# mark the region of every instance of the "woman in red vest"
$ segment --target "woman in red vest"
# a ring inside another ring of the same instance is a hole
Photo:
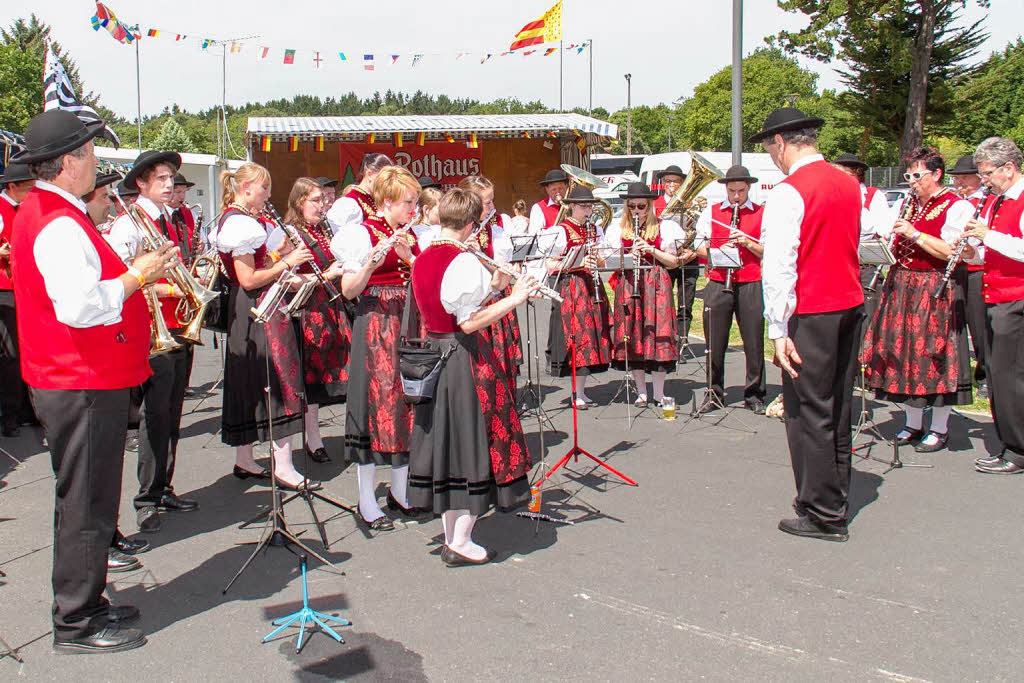
[[[324,287],[317,285],[296,321],[296,326],[301,350],[307,409],[304,419],[306,440],[310,456],[317,464],[331,461],[320,434],[318,411],[320,406],[344,404],[348,377],[348,362],[351,344],[351,329],[339,299],[332,302]],[[312,252],[315,262],[328,280],[335,282],[341,275],[341,265],[331,256],[330,243],[332,236],[329,229],[321,219],[324,196],[323,186],[316,180],[309,178],[299,178],[295,182],[289,196],[284,221],[298,232],[307,248]],[[307,281],[313,279],[312,268],[308,264],[297,269]],[[286,237],[275,229],[270,238],[270,244],[284,243]]]
[[[342,292],[345,297],[357,300],[356,316],[353,325],[347,401],[345,442],[347,459],[357,464],[360,515],[372,530],[390,530],[394,525],[379,507],[374,488],[374,473],[377,464],[389,464],[391,468],[391,489],[388,495],[388,507],[407,516],[418,516],[418,511],[410,509],[407,496],[409,447],[412,429],[412,407],[404,401],[398,362],[398,348],[402,315],[406,301],[411,263],[419,250],[407,226],[414,216],[420,189],[417,179],[403,167],[387,166],[378,172],[373,185],[373,199],[379,213],[362,221],[342,226],[332,240],[331,252],[343,265]]]
[[[293,249],[284,255],[268,248],[269,224],[261,216],[270,193],[271,181],[269,173],[263,166],[249,162],[233,172],[225,171],[221,173],[222,213],[210,242],[216,246],[230,286],[227,345],[225,361],[222,418],[222,440],[227,445],[236,447],[235,476],[264,478],[268,474],[253,460],[253,442],[272,440],[275,473],[279,486],[295,490],[301,487],[315,488],[318,484],[307,480],[294,468],[290,438],[302,429],[303,421],[298,394],[302,383],[298,359],[297,341],[290,320],[278,313],[266,323],[256,323],[250,312],[285,271],[310,261],[314,255],[306,248]]]
[[[634,253],[647,268],[641,268],[638,278],[639,288],[634,292],[634,271],[614,272],[609,280],[614,292],[615,303],[612,312],[612,364],[617,369],[629,369],[635,382],[638,395],[635,402],[638,407],[646,406],[648,397],[644,375],[649,371],[653,380],[653,400],[660,403],[664,396],[664,386],[667,373],[675,370],[678,350],[675,307],[668,268],[679,266],[684,233],[678,224],[670,220],[658,221],[653,210],[653,202],[658,195],[642,183],[630,183],[625,193],[619,195],[626,200],[626,208],[619,222],[611,224],[605,235],[605,253]]]
[[[595,202],[593,193],[585,187],[576,187],[561,202],[569,207],[569,214],[558,227],[548,262],[549,272],[559,273],[557,288],[564,301],[559,305],[552,304],[547,346],[548,370],[552,375],[562,377],[571,375],[574,363],[577,376],[576,406],[583,411],[596,402],[586,395],[586,382],[589,374],[606,371],[610,362],[611,354],[609,302],[603,284],[593,270],[599,265],[598,245],[605,235],[599,226],[588,222]],[[589,250],[583,267],[562,271],[562,258],[572,247],[585,247]],[[574,354],[568,353],[570,340]]]
[[[326,211],[326,220],[335,235],[344,226],[352,223],[359,224],[376,214],[378,208],[374,199],[372,190],[374,181],[377,175],[383,168],[393,165],[393,161],[385,155],[377,153],[368,153],[363,156],[358,175],[359,183],[346,187],[342,194]]]
[[[481,331],[497,323],[539,287],[532,277],[520,278],[508,296],[485,307],[484,302],[503,278],[491,275],[465,244],[479,219],[482,205],[475,193],[458,189],[449,191],[441,200],[440,217],[442,229],[439,237],[419,257],[413,270],[412,286],[430,347],[440,351],[445,358],[432,401],[416,405],[410,469],[410,501],[441,515],[446,541],[440,557],[447,566],[486,564],[495,555],[472,540],[472,531],[478,517],[496,503],[502,509],[524,504],[529,495],[527,477],[531,463],[515,405],[515,395],[501,378],[501,362],[493,346],[480,338]]]
[[[975,208],[942,184],[945,162],[934,148],[918,147],[908,155],[906,177],[914,193],[905,200],[893,230],[896,236],[893,250],[898,262],[891,267],[881,291],[879,304],[865,336],[861,359],[865,366],[866,386],[874,389],[877,398],[903,404],[906,417],[905,428],[896,436],[901,446],[913,443],[917,452],[933,452],[945,448],[948,440],[948,419],[953,406],[972,403],[972,387],[964,310],[965,266],[959,264],[941,298],[934,298],[953,248]],[[931,429],[926,435],[923,425],[924,408],[931,407]]]

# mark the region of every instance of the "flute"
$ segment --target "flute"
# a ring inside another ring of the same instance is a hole
[[[420,216],[420,209],[418,208],[410,221],[405,225],[398,229],[389,237],[379,243],[386,246],[376,253],[371,260],[374,264],[378,263],[386,257],[398,240],[407,238],[409,228],[416,223]]]
[[[965,237],[961,239],[954,251],[949,258],[941,281],[938,287],[932,296],[936,299],[941,298],[944,294],[954,270],[961,260],[968,241]],[[980,215],[987,200],[991,193],[991,189],[986,185],[983,191],[983,195],[977,207],[972,220],[977,220]]]
[[[466,250],[484,263],[491,266],[496,270],[510,276],[516,281],[525,275],[513,269],[506,265],[502,265],[479,250],[470,248]],[[541,296],[562,304],[563,299],[558,292],[542,284],[536,292]]]
[[[271,203],[267,202],[265,206],[265,213],[277,226],[281,228],[292,244],[296,249],[308,246],[305,242],[294,226],[284,224],[275,208]],[[341,296],[340,291],[326,278],[314,259],[307,262],[313,273],[328,294],[329,300],[333,302]]]

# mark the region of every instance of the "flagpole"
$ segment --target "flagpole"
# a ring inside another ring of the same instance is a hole
[[[593,104],[593,49],[592,44],[593,40],[592,38],[588,40],[589,56],[589,91],[588,110],[588,114],[592,114]]]
[[[559,40],[559,56],[560,54],[559,63],[559,112],[563,111],[563,60],[564,52],[562,39]]]
[[[140,154],[142,150],[141,106],[140,71],[140,63],[139,48],[140,38],[136,38],[134,42],[135,44],[136,68],[137,94],[137,125],[138,147]]]

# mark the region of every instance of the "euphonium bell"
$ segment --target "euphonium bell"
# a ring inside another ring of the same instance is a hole
[[[709,161],[696,152],[690,151],[691,163],[691,170],[682,183],[667,203],[659,218],[677,217],[679,222],[685,233],[686,239],[683,248],[691,248],[696,234],[695,226],[696,221],[706,205],[706,201],[696,196],[711,182],[724,177],[723,173]]]
[[[562,164],[561,168],[569,178],[566,196],[577,186],[581,186],[591,190],[608,187],[606,183],[596,176],[583,169],[567,164]],[[613,212],[611,207],[606,201],[596,198],[594,212],[598,214],[602,230],[612,221]],[[568,211],[567,205],[562,204],[556,217],[554,225],[558,225],[562,223]]]

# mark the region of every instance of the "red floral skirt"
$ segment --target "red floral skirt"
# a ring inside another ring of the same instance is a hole
[[[344,402],[347,387],[349,358],[351,349],[351,329],[340,300],[331,302],[323,287],[317,287],[301,316],[301,330],[303,346],[304,378],[307,390],[307,402],[326,405]]]
[[[612,327],[611,336],[613,352],[612,356],[613,364],[617,369],[623,369],[628,358],[629,369],[644,369],[650,371],[674,372],[678,354],[678,339],[676,327],[676,309],[673,295],[671,278],[666,269],[656,264],[652,269],[640,271],[638,298],[634,298],[632,271],[627,271],[624,278],[617,272],[612,274],[610,280],[615,296],[615,300],[612,312]]]
[[[516,384],[516,378],[519,374],[523,358],[520,330],[516,311],[513,310],[491,326],[478,331],[481,343],[490,345],[494,350],[497,362],[497,371],[508,379],[508,383],[514,391]],[[505,296],[511,291],[507,290]]]
[[[610,317],[608,300],[602,283],[597,292],[600,299],[595,301],[595,288],[593,279],[589,273],[573,272],[562,275],[558,283],[558,290],[564,301],[559,305],[553,303],[549,330],[547,352],[549,374],[556,376],[570,375],[573,359],[569,355],[568,340],[574,341],[574,359],[578,371],[597,372],[606,370],[611,359]]]

